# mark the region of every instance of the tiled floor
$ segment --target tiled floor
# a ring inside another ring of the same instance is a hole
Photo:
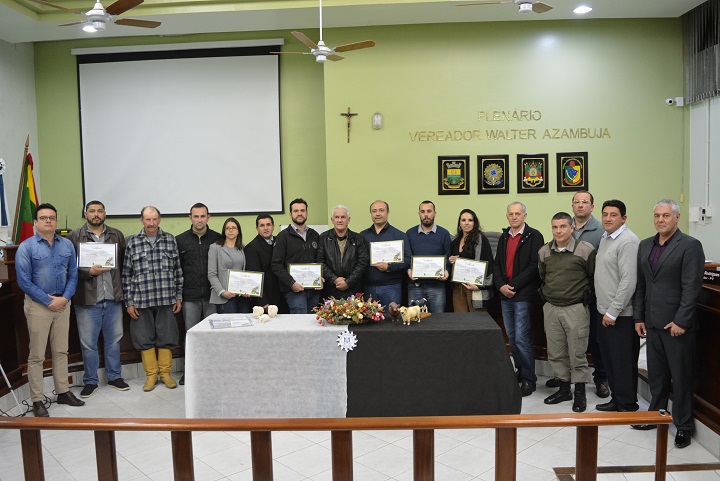
[[[49,412],[52,417],[184,417],[184,387],[170,390],[161,385],[149,393],[142,392],[142,378],[130,379],[131,391],[120,392],[106,385],[101,386],[82,408],[74,408],[52,403]],[[494,432],[490,430],[438,430],[435,435],[435,478],[439,481],[494,480]],[[355,481],[412,481],[412,435],[410,431],[365,431],[354,433],[353,441]],[[331,481],[330,435],[326,432],[273,432],[274,475],[277,481]],[[517,480],[522,481],[560,480],[552,468],[575,466],[575,429],[534,428],[518,430]],[[205,432],[196,434],[193,439],[197,480],[208,481],[221,480],[248,481],[252,479],[250,460],[250,442],[248,433]],[[165,432],[120,432],[116,435],[120,480],[172,480],[170,434]],[[92,432],[44,431],[42,435],[46,481],[97,480]],[[625,427],[600,427],[598,456],[600,466],[652,465],[654,461],[655,431],[641,432]],[[0,431],[0,481],[16,481],[24,479],[18,431]],[[717,463],[717,459],[696,442],[682,450],[674,448],[672,427],[668,450],[668,464]],[[570,412],[571,402],[550,406],[543,404],[543,398],[555,390],[544,387],[545,378],[540,378],[537,392],[523,400],[522,413],[555,413]],[[720,471],[669,472],[667,479],[681,481],[720,481]],[[652,473],[611,473],[597,475],[600,481],[638,481],[655,479]],[[600,400],[594,395],[594,388],[588,387],[588,405],[591,410]]]

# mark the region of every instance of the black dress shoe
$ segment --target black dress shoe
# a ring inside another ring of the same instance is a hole
[[[657,425],[649,424],[642,424],[640,425],[631,425],[632,428],[636,430],[646,431],[653,430],[657,428]]]
[[[691,444],[691,439],[692,435],[691,431],[687,430],[678,430],[675,439],[675,447],[680,448],[685,448]]]
[[[601,398],[606,398],[610,396],[610,390],[607,381],[603,381],[599,382],[596,382],[596,395]]]
[[[525,397],[531,395],[536,389],[536,383],[525,380],[523,380],[521,385],[520,388],[522,396]]]
[[[49,414],[43,403],[44,402],[38,401],[33,403],[33,413],[35,417],[49,417]]]
[[[561,380],[557,378],[552,378],[545,382],[546,387],[555,388],[560,387],[561,383]]]
[[[587,407],[585,385],[585,383],[575,383],[574,400],[572,410],[575,412],[584,412]]]
[[[66,391],[68,392],[62,393],[57,395],[57,400],[55,401],[59,404],[66,404],[72,406],[82,406],[86,403],[78,399],[71,391]]]
[[[180,385],[184,385],[185,383],[185,378],[184,373],[178,383]]]
[[[558,391],[544,399],[544,404],[557,404],[561,402],[567,401],[571,401],[573,399],[573,395],[570,389],[570,382],[562,382]]]
[[[612,412],[619,411],[619,409],[617,403],[611,400],[611,401],[604,403],[596,405],[596,409],[597,411],[606,412]]]

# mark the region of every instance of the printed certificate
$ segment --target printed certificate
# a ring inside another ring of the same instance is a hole
[[[445,276],[445,267],[447,259],[445,256],[412,256],[411,277],[416,278],[435,278]]]
[[[304,288],[322,288],[323,284],[322,279],[322,264],[316,263],[310,264],[288,264],[288,271],[292,278]]]
[[[78,267],[85,268],[89,268],[95,265],[111,268],[116,268],[117,250],[117,244],[109,244],[92,242],[90,243],[79,243],[78,262]]]
[[[474,284],[478,286],[484,286],[487,273],[488,262],[468,259],[458,257],[455,261],[453,270],[452,281],[461,283]]]
[[[233,270],[228,270],[228,284],[227,291],[236,294],[247,294],[253,297],[262,297],[262,291],[264,273],[260,272]]]
[[[389,263],[394,263],[403,262],[403,240],[397,240],[395,241],[373,242],[370,243],[370,265],[382,262]]]

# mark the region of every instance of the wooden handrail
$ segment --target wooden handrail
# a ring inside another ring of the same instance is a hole
[[[597,481],[598,426],[641,424],[654,424],[658,425],[656,450],[655,481],[664,481],[666,476],[668,426],[673,420],[667,412],[643,412],[513,415],[370,418],[227,419],[55,418],[0,418],[0,429],[20,429],[26,481],[44,481],[41,439],[41,430],[89,430],[95,432],[98,478],[111,481],[118,479],[115,439],[115,431],[170,431],[173,457],[174,477],[176,481],[194,481],[192,431],[249,431],[251,435],[253,481],[273,481],[271,431],[331,431],[332,467],[333,481],[353,481],[352,430],[413,430],[414,481],[434,481],[434,430],[439,429],[458,429],[491,428],[496,429],[495,476],[496,481],[514,481],[516,477],[517,429],[540,427],[577,427],[576,456],[576,481]]]

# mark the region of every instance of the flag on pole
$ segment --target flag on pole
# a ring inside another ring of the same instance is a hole
[[[33,220],[33,215],[38,203],[38,198],[36,190],[33,172],[33,162],[31,154],[27,152],[27,142],[21,177],[21,182],[15,221],[15,228],[13,240],[16,245],[21,243],[24,240],[34,235]]]
[[[0,227],[5,227],[9,226],[9,221],[7,213],[7,201],[4,184],[4,180],[5,164],[4,160],[0,158]]]

